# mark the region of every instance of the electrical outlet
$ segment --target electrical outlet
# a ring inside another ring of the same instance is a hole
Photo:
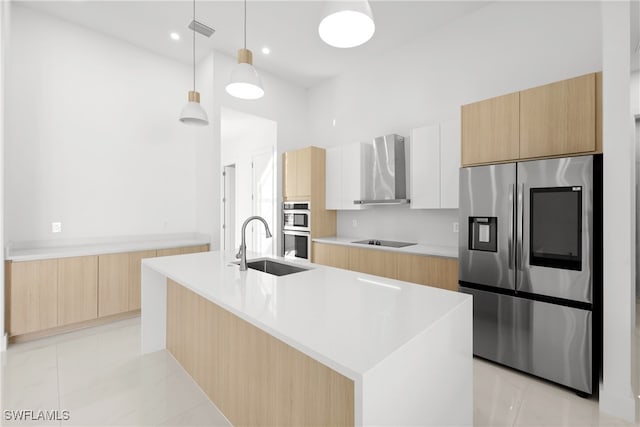
[[[454,233],[458,233],[459,231],[459,224],[458,222],[454,222],[453,225],[453,231]]]
[[[352,219],[352,227],[357,228],[358,226],[358,222],[355,218],[353,221]]]
[[[51,225],[51,232],[54,233],[61,233],[62,231],[62,223],[60,222],[52,222]]]

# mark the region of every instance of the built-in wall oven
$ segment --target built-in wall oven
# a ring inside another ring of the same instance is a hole
[[[283,202],[283,245],[283,256],[286,258],[310,260],[311,244],[311,211],[309,202]]]

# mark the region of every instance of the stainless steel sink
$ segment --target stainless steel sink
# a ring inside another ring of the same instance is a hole
[[[301,267],[279,262],[271,259],[259,259],[255,260],[251,260],[247,262],[247,267],[252,269],[273,275],[278,276],[282,276],[300,272],[309,270],[308,269]],[[238,264],[238,262],[234,262],[233,264]]]

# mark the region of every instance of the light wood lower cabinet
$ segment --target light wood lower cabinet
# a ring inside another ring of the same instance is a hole
[[[349,248],[349,269],[355,271],[394,279],[397,278],[397,270],[398,254],[391,252],[377,250],[354,248]]]
[[[98,256],[87,256],[58,259],[57,294],[58,316],[57,326],[61,326],[97,318],[98,282]]]
[[[198,245],[196,246],[192,246],[162,249],[158,249],[156,256],[158,257],[178,255],[188,254],[192,253],[205,252],[209,251],[209,245]]]
[[[405,281],[442,288],[454,291],[458,291],[458,262],[456,259],[419,255],[407,255],[403,254],[398,257],[398,279]]]
[[[103,317],[128,311],[129,289],[129,253],[116,253],[116,254],[99,255],[99,286],[98,309],[98,316]]]
[[[57,272],[58,264],[56,259],[48,259],[46,260],[30,261],[11,263],[8,275],[9,279],[8,284],[9,294],[7,300],[9,304],[9,335],[16,335],[57,327],[58,317],[57,288]]]
[[[233,425],[272,426],[329,426],[354,425],[354,382],[349,379],[182,286],[168,279],[167,286],[167,348]]]
[[[313,258],[312,262],[333,267],[345,269],[349,269],[349,248],[345,246],[326,244],[314,242],[312,244],[313,248],[312,253]]]
[[[400,280],[454,291],[458,291],[458,259],[423,255],[406,254],[381,250],[358,248],[333,244],[313,242],[313,262],[319,264],[361,272]]]
[[[7,328],[10,337],[17,337],[21,339],[31,339],[66,331],[85,325],[103,322],[133,314],[141,308],[141,260],[157,256],[176,255],[208,251],[209,245],[195,245],[167,249],[77,257],[60,258],[31,261],[5,262],[5,308]]]
[[[129,254],[129,264],[128,287],[128,310],[131,311],[141,309],[141,263],[143,259],[156,257],[158,251],[154,250],[149,250],[147,251],[133,252]]]

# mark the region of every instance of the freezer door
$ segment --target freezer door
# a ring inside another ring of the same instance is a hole
[[[585,310],[485,291],[461,287],[461,292],[473,295],[473,346],[475,355],[512,367],[589,394],[593,392],[592,371],[592,312]]]
[[[592,304],[593,248],[593,156],[582,156],[577,157],[523,162],[518,164],[518,257],[517,290],[525,292]]]
[[[514,219],[515,203],[516,163],[508,164],[461,168],[460,173],[460,205],[459,212],[460,218],[459,241],[459,281],[515,290],[515,254]]]

